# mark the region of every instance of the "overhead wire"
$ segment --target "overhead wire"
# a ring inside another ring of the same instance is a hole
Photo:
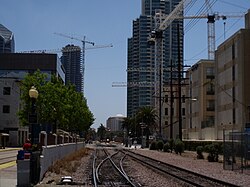
[[[190,61],[198,59],[197,57],[203,53],[208,49],[206,46],[205,48],[193,56],[189,59],[184,60],[186,61]],[[230,30],[243,18],[240,18],[236,20],[231,26],[230,28],[229,26],[229,28],[225,30],[225,33],[229,32],[229,30]],[[216,40],[216,42],[219,41],[223,36],[224,38],[224,33],[220,35]]]
[[[240,8],[245,10],[248,8],[240,6],[239,4],[235,4],[230,2],[227,2],[223,0],[218,0],[221,2],[225,4],[231,5],[231,6]]]
[[[197,16],[197,18],[192,18],[187,24],[184,28],[184,32],[186,33],[192,29],[200,20],[202,18],[198,18],[200,17],[198,16],[207,15],[208,11],[209,11],[207,5],[205,1],[204,1],[203,5],[201,7],[194,16],[194,17]],[[213,7],[214,5],[217,1],[218,0],[213,0],[211,4],[210,3],[210,7]]]
[[[194,27],[194,25],[196,25],[199,20],[198,18],[193,18],[195,19],[191,19],[184,27],[184,33],[186,33]],[[201,12],[203,12],[205,8],[205,2],[204,2],[200,9],[199,9],[195,15],[196,16],[201,14]]]
[[[234,27],[242,18],[240,18],[236,20],[231,26],[231,27],[225,30],[225,33],[224,33],[217,38],[216,41],[216,42],[221,39],[224,35],[226,33]],[[197,57],[203,53],[209,48],[206,47],[199,52],[193,56],[189,59],[184,60],[186,61],[190,61],[199,59]],[[211,3],[212,7],[216,2],[217,1],[218,1],[229,4],[230,5],[235,6],[235,4],[226,2],[222,0],[215,0]],[[246,8],[239,6],[238,6],[239,8],[246,9]],[[185,32],[185,33],[192,29],[191,27],[189,30]],[[204,4],[203,5],[204,7]]]

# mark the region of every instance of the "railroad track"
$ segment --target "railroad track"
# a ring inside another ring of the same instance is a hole
[[[137,187],[138,185],[131,182],[128,176],[124,170],[122,164],[124,157],[125,159],[125,154],[124,154],[117,150],[113,150],[111,155],[110,152],[109,154],[110,150],[108,152],[107,149],[96,149],[95,155],[93,161],[93,180],[94,186],[121,186],[125,187],[128,186]]]
[[[139,162],[144,165],[164,175],[167,175],[176,178],[176,179],[184,182],[188,185],[200,187],[210,186],[214,186],[218,187],[222,186],[224,187],[228,186],[233,187],[237,187],[239,186],[230,183],[213,178],[197,173],[172,165],[162,162],[159,161],[139,154],[137,154],[128,150],[124,150],[124,152],[127,156],[131,158],[137,162]]]

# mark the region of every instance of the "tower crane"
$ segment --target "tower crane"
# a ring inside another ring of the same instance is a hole
[[[81,68],[80,66],[81,70],[80,71],[82,75],[82,92],[84,92],[84,80],[85,64],[85,48],[86,50],[85,46],[87,44],[85,43],[90,44],[93,46],[95,45],[94,42],[91,42],[86,40],[86,36],[83,37],[83,39],[78,38],[66,35],[66,34],[59,33],[55,32],[54,34],[64,37],[75,40],[82,42],[82,59]]]

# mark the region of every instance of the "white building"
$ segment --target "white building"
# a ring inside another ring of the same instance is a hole
[[[120,114],[118,114],[114,117],[109,117],[107,121],[106,122],[106,127],[112,132],[119,131],[123,131],[122,125],[124,120],[126,117]]]

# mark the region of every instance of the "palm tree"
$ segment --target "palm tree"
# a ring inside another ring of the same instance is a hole
[[[150,132],[154,132],[156,129],[156,112],[154,108],[149,106],[145,106],[140,108],[139,109],[137,113],[137,118],[139,121],[140,122],[144,123]]]
[[[130,133],[134,126],[134,119],[130,117],[126,117],[128,118],[125,118],[122,124],[122,128],[126,130],[126,147],[128,145],[129,131]]]
[[[100,125],[97,130],[97,134],[100,139],[100,141],[104,139],[106,134],[106,129],[103,124],[100,124]]]
[[[143,125],[146,127],[139,126],[139,131],[141,131],[142,137],[145,133],[147,141],[146,142],[146,146],[148,146],[149,135],[156,131],[156,114],[155,109],[149,106],[145,106],[140,108],[139,109],[136,116],[137,116],[137,121],[138,119],[139,124]],[[144,130],[142,129],[145,128]]]

